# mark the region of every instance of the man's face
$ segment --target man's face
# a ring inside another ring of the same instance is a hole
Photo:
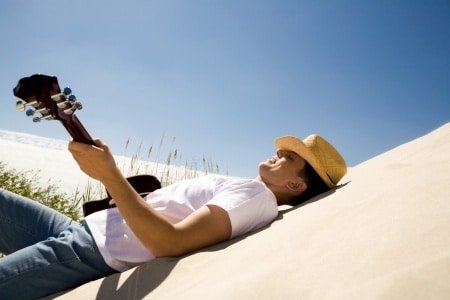
[[[275,156],[271,158],[264,162],[261,162],[259,166],[259,175],[263,182],[267,184],[279,186],[283,186],[289,181],[295,179],[299,177],[299,173],[305,166],[305,160],[294,152],[285,150],[278,150]]]

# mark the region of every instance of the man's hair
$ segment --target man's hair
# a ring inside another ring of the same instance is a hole
[[[308,162],[305,162],[305,167],[300,171],[298,175],[304,180],[307,185],[307,189],[303,193],[298,196],[294,197],[291,201],[291,205],[298,205],[320,194],[329,190],[330,189]]]

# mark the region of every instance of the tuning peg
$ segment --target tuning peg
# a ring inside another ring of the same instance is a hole
[[[26,110],[26,114],[28,117],[32,117],[37,113],[41,113],[41,116],[39,117],[35,117],[33,118],[33,122],[37,122],[43,119],[50,120],[54,118],[52,114],[44,107],[36,109],[29,108],[31,109]]]
[[[77,110],[81,110],[83,107],[81,102],[76,102],[74,105],[75,109]]]
[[[24,102],[19,100],[19,101],[16,102],[16,109],[21,112],[25,111],[26,106],[33,105],[37,103],[37,101]]]
[[[35,110],[34,110],[30,108],[31,109],[26,110],[26,112],[25,112],[28,117],[32,117],[35,113]]]
[[[32,121],[36,123],[41,121],[42,120],[52,120],[55,118],[51,114],[47,112],[48,113],[43,114],[39,117],[36,117],[38,116],[32,118]],[[30,109],[26,111],[27,116],[32,117],[36,112],[36,110],[34,110]]]
[[[32,117],[34,118],[32,118],[32,121],[36,123],[41,121],[42,117],[34,117],[32,116],[35,116],[34,115],[36,111],[32,109],[28,109],[27,111],[26,109],[26,114],[28,117]]]
[[[23,112],[25,109],[26,105],[25,103],[21,101],[17,101],[16,104],[16,109],[21,112]]]
[[[64,95],[65,95],[67,96],[72,94],[72,92],[71,88],[67,87],[66,86],[63,90]]]

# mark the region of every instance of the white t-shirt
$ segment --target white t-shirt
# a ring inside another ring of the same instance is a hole
[[[227,177],[218,175],[209,175],[201,177],[185,180],[157,190],[145,197],[146,202],[167,218],[171,223],[175,224],[206,204],[216,205],[227,211],[231,222],[232,232],[230,239],[263,227],[273,221],[278,215],[277,201],[273,193],[263,184],[258,180]],[[124,271],[130,268],[155,258],[153,254],[143,246],[128,226],[117,208],[111,208],[94,213],[86,217],[86,221],[98,247],[107,264],[118,271]]]

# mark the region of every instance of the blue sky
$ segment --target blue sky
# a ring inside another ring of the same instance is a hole
[[[185,161],[201,161],[203,157],[219,165],[220,171],[236,176],[253,177],[257,174],[257,163],[273,155],[273,141],[277,136],[289,134],[304,138],[311,133],[320,134],[337,146],[351,167],[372,157],[426,133],[450,121],[450,2],[446,0],[418,1],[365,1],[274,1],[227,0],[157,1],[43,1],[7,0],[0,2],[0,96],[2,103],[1,129],[30,133],[58,139],[70,139],[58,121],[34,124],[22,113],[16,112],[12,90],[19,78],[38,73],[57,76],[61,87],[69,85],[85,107],[76,114],[92,136],[104,139],[118,155],[136,150],[141,142],[143,147],[158,147],[161,137],[165,135],[164,147],[177,149]],[[127,151],[124,143],[130,138],[131,142]]]

